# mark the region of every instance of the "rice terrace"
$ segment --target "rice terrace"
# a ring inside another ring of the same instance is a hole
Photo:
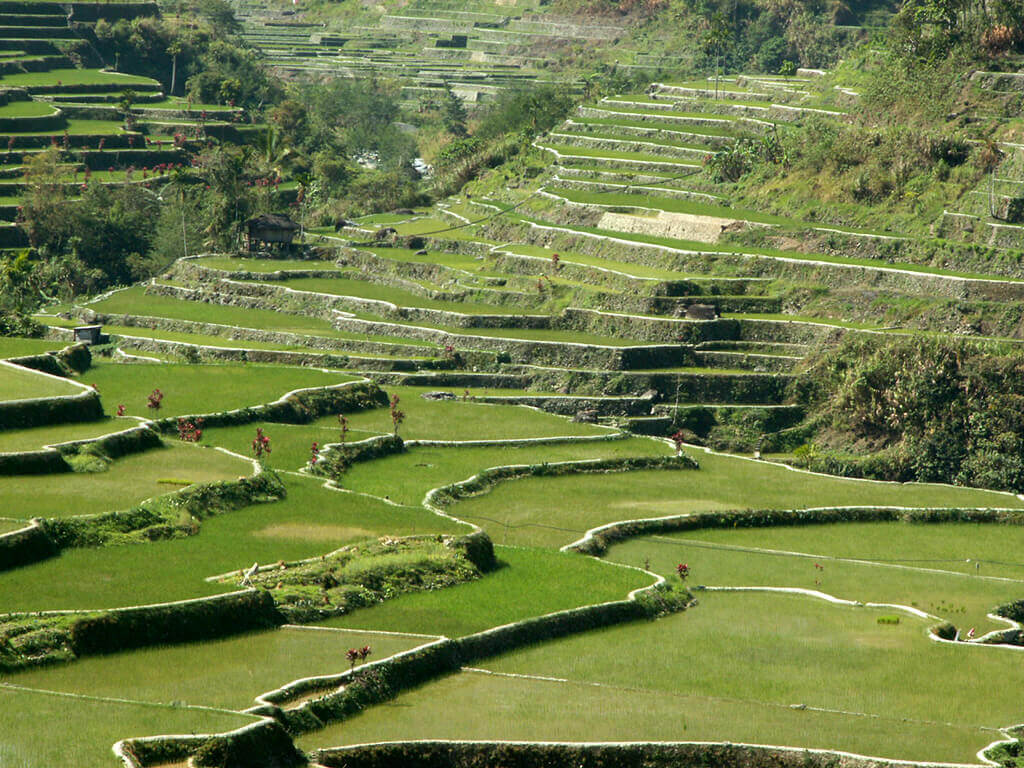
[[[1014,0],[212,0],[110,1],[0,0],[0,768],[447,768],[885,768],[889,766],[1024,766],[1024,102],[1024,3]]]

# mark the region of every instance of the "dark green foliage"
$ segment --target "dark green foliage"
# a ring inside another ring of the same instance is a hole
[[[99,420],[104,415],[99,396],[94,390],[76,395],[59,398],[0,402],[0,429],[20,429],[64,423],[74,423]]]
[[[74,656],[71,650],[69,629],[72,618],[65,616],[6,615],[0,619],[0,672],[11,672],[32,667],[73,660]]]
[[[113,460],[127,455],[161,447],[162,443],[158,433],[147,426],[140,426],[81,443],[64,444],[58,449],[66,455],[73,455],[86,450]]]
[[[158,17],[139,17],[130,20],[122,19],[114,21],[100,20],[93,26],[94,45],[105,63],[112,67],[116,64],[120,70],[154,78],[162,82],[170,93],[181,93],[180,85],[199,68],[199,57],[210,41],[213,30],[210,25],[190,25],[186,27]],[[172,74],[175,87],[171,89]]]
[[[269,593],[261,590],[170,604],[110,611],[97,616],[80,619],[71,625],[71,647],[77,656],[112,653],[150,645],[179,643],[210,639],[279,625],[282,620]]]
[[[15,453],[0,453],[0,476],[7,475],[28,475],[53,474],[70,471],[70,467],[58,451],[50,449]],[[4,558],[0,554],[0,569],[4,568]]]
[[[426,647],[379,662],[351,676],[351,680],[337,693],[312,702],[305,708],[306,712],[294,717],[291,711],[285,713],[290,731],[298,731],[304,722],[307,726],[321,727],[324,722],[342,720],[357,714],[368,707],[390,699],[402,691],[459,669],[462,663],[457,641],[445,640]]]
[[[458,138],[466,137],[468,132],[466,127],[467,113],[465,106],[460,98],[446,84],[443,106],[443,123],[446,130],[454,136]]]
[[[566,89],[550,85],[536,85],[503,91],[483,115],[475,134],[485,139],[507,134],[520,133],[530,137],[549,130],[563,120],[574,105],[574,101]]]
[[[494,551],[493,543],[489,536],[483,531],[479,531],[453,540],[451,545],[462,550],[466,558],[483,573],[494,570],[498,565]]]
[[[187,418],[202,417],[207,427],[240,425],[260,421],[269,421],[293,424],[306,424],[320,417],[341,413],[351,413],[362,410],[386,406],[388,402],[387,396],[374,382],[359,382],[348,385],[302,390],[281,401],[227,412],[210,414],[191,414]],[[164,434],[176,433],[178,418],[165,418],[154,423],[154,427]]]
[[[196,74],[189,78],[186,84],[188,95],[199,103],[236,105],[251,109],[258,109],[281,96],[281,89],[278,81],[270,77],[253,50],[240,48],[224,40],[214,40],[199,58],[200,66]]]
[[[239,730],[227,735],[211,737],[193,755],[194,764],[206,768],[252,768],[256,766],[263,768],[290,768],[307,764],[304,755],[294,746],[290,737],[278,722],[266,721],[256,726]]]
[[[479,768],[483,766],[500,766],[504,768],[701,768],[707,766],[718,768],[834,768],[839,759],[834,753],[727,744],[702,743],[664,744],[547,744],[539,743],[419,742],[414,741],[376,744],[320,750],[312,755],[317,764],[332,768],[390,768],[397,765],[406,768]],[[842,764],[851,768],[869,768],[878,762],[844,755]]]
[[[457,642],[464,665],[517,648],[611,625],[651,617],[659,612],[666,605],[651,599],[645,603],[630,600],[588,606],[530,619],[506,626],[463,637]]]
[[[880,479],[949,482],[1006,490],[1024,490],[1024,356],[957,340],[916,338],[889,342],[863,337],[847,337],[838,347],[816,357],[796,390],[812,403],[809,420],[819,428],[818,450],[806,454],[809,466]]]
[[[0,571],[6,570],[42,560],[57,554],[57,548],[41,527],[34,526],[0,536]]]
[[[468,556],[469,543],[452,537],[432,536],[388,539],[349,546],[316,560],[297,563],[259,573],[252,577],[252,583],[269,589],[278,608],[288,621],[304,623],[345,614],[354,609],[371,605],[407,592],[438,589],[478,578],[481,572]],[[491,541],[484,536],[486,542],[474,541],[475,548],[485,555]]]
[[[383,435],[356,442],[341,444],[332,444],[330,448],[322,453],[319,461],[310,468],[316,474],[339,481],[353,463],[375,459],[404,451],[404,443],[398,435]]]
[[[362,174],[348,186],[344,209],[348,215],[357,216],[383,211],[421,206],[429,202],[429,197],[417,186],[413,170],[406,168],[372,171]]]

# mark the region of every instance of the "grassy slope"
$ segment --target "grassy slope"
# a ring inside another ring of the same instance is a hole
[[[294,389],[326,386],[352,381],[355,377],[338,373],[328,373],[313,369],[266,366],[165,364],[161,365],[126,365],[100,363],[84,374],[86,381],[97,386],[108,411],[116,410],[117,404],[124,404],[128,415],[143,416],[149,418],[216,412],[272,402]],[[165,394],[158,415],[147,407],[147,397],[157,387]]]
[[[335,728],[305,737],[302,746],[422,737],[605,740],[721,740],[834,748],[887,757],[973,762],[974,752],[999,737],[995,729],[1020,720],[1020,704],[1014,690],[1022,673],[1011,651],[978,652],[927,642],[920,622],[906,621],[894,626],[877,624],[878,611],[838,607],[790,596],[706,595],[696,609],[654,623],[642,622],[584,634],[515,652],[479,665],[496,671],[561,678],[572,682],[451,678],[400,697],[395,706],[378,708]],[[985,696],[967,695],[981,680],[998,681]],[[828,713],[792,710],[794,703],[829,709]],[[571,707],[573,717],[560,716]],[[772,628],[752,633],[752,627]]]
[[[509,522],[509,542],[532,546],[561,546],[579,538],[586,529],[618,520],[657,517],[705,510],[787,508],[846,505],[977,506],[1023,507],[1024,503],[1012,495],[951,486],[931,485],[907,485],[861,481],[795,472],[780,465],[688,450],[701,466],[699,471],[672,472],[648,471],[590,477],[583,481],[574,477],[527,478],[502,484],[489,493],[459,502],[451,510],[456,516],[474,522],[495,534]],[[572,499],[571,503],[552,508],[551,499]]]
[[[373,462],[354,465],[342,479],[342,485],[349,489],[391,499],[404,504],[419,504],[430,489],[467,478],[486,468],[514,464],[525,464],[619,457],[668,455],[671,451],[663,444],[648,440],[634,438],[609,442],[556,444],[539,446],[507,446],[472,448],[451,448],[417,447],[402,454],[389,456]]]
[[[31,370],[4,365],[0,367],[0,401],[59,396],[80,394],[83,390],[66,381]]]
[[[7,610],[85,609],[174,600],[231,591],[235,585],[206,583],[204,577],[249,567],[255,560],[264,563],[317,556],[358,540],[386,535],[405,535],[438,532],[465,532],[469,529],[418,508],[398,507],[357,495],[324,490],[320,480],[284,476],[289,495],[285,501],[257,505],[205,520],[197,536],[110,548],[67,550],[60,557],[0,574],[0,604]]]
[[[70,665],[33,670],[10,676],[10,683],[37,689],[126,698],[143,701],[219,707],[241,710],[255,705],[254,697],[296,679],[315,675],[336,674],[348,668],[344,652],[349,648],[371,645],[374,658],[381,658],[420,645],[424,640],[368,633],[332,632],[301,628],[280,628],[212,641],[141,649],[120,654],[87,658]]]
[[[114,763],[111,747],[115,741],[130,736],[143,736],[167,733],[213,733],[234,729],[257,721],[254,717],[224,712],[181,708],[166,704],[102,701],[72,698],[47,693],[6,689],[0,686],[0,706],[5,714],[0,727],[0,758],[13,768],[32,768],[45,765],[73,765],[77,768],[110,768]]]
[[[652,583],[651,577],[631,569],[611,567],[594,559],[540,550],[498,546],[496,552],[502,567],[479,580],[440,591],[408,594],[376,606],[324,622],[324,626],[441,634],[458,637],[534,616],[594,603],[624,599],[628,592]]]
[[[166,447],[124,457],[111,464],[106,471],[98,473],[73,473],[60,475],[58,479],[49,475],[26,475],[5,477],[0,485],[0,505],[8,514],[20,517],[65,517],[126,509],[147,498],[171,492],[189,484],[233,479],[252,474],[252,462],[201,446],[185,445],[176,440],[168,442]]]

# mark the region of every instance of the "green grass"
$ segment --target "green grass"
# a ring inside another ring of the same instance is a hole
[[[495,551],[503,566],[479,580],[454,586],[441,591],[407,594],[378,605],[323,622],[324,626],[426,633],[458,637],[531,617],[599,602],[624,599],[630,591],[651,584],[651,577],[633,570],[613,567],[594,559],[567,554],[500,546]]]
[[[607,442],[461,448],[419,447],[371,462],[355,464],[341,480],[342,487],[411,505],[419,504],[430,489],[468,478],[484,469],[496,466],[635,456],[656,456],[669,455],[670,449],[662,443],[644,439],[634,438]]]
[[[167,447],[127,456],[112,463],[107,471],[96,473],[70,473],[59,475],[25,475],[6,477],[0,483],[0,508],[21,517],[65,517],[126,509],[145,499],[177,490],[183,485],[159,482],[170,479],[198,483],[232,479],[253,473],[251,463],[218,451],[182,444],[175,440],[168,440]]]
[[[25,87],[55,85],[59,82],[65,85],[97,85],[113,83],[129,86],[147,85],[160,86],[156,81],[145,77],[130,75],[114,72],[106,72],[94,69],[52,69],[44,72],[32,72],[9,74],[3,76],[0,80],[4,86]]]
[[[482,404],[459,400],[451,401],[424,400],[421,395],[426,392],[438,390],[434,387],[388,386],[387,392],[400,398],[399,407],[407,416],[400,428],[404,439],[460,440],[480,440],[608,434],[609,430],[590,425],[574,423],[567,417],[562,417],[525,407]],[[356,413],[347,416],[350,428],[381,433],[391,432],[390,416],[387,408]],[[318,422],[334,428],[333,442],[338,439],[336,419],[328,419]],[[441,390],[450,391],[461,399],[464,391],[461,387]],[[479,394],[480,390],[470,390],[472,394]]]
[[[581,139],[607,140],[612,139],[617,141],[636,142],[646,144],[655,144],[659,146],[671,147],[705,153],[709,152],[708,147],[686,142],[680,139],[668,139],[657,136],[639,136],[632,134],[625,134],[606,128],[602,130],[593,132],[580,130],[559,130],[557,138],[571,137]]]
[[[651,691],[637,686],[599,687],[586,683],[509,678],[466,671],[403,694],[385,706],[371,709],[354,718],[299,737],[296,742],[305,750],[349,744],[424,738],[447,738],[484,740],[631,741],[733,740],[778,744],[788,738],[795,744],[840,746],[852,750],[862,746],[868,751],[892,753],[894,744],[910,743],[912,749],[958,738],[966,743],[992,735],[977,728],[886,722],[837,714],[793,710],[787,705],[765,705],[745,699],[734,700],[677,692]],[[682,641],[667,637],[665,645],[674,645]]]
[[[494,405],[458,401],[427,401],[418,396],[432,387],[387,387],[388,394],[400,396],[400,408],[407,415],[400,432],[406,440],[422,439],[443,440],[484,440],[608,434],[609,430],[585,424],[572,423],[569,419],[523,407]],[[297,470],[310,460],[313,440],[322,445],[340,442],[340,428],[336,416],[327,416],[307,425],[264,423],[206,429],[202,440],[247,455],[257,427],[262,428],[271,441],[271,453],[267,460],[273,468]],[[379,408],[346,415],[349,425],[348,442],[392,432],[389,409]]]
[[[463,738],[612,741],[617,740],[705,740],[831,748],[890,758],[974,762],[974,752],[999,737],[994,729],[1019,721],[1020,705],[1015,690],[1023,673],[1013,653],[976,651],[930,643],[924,637],[922,623],[908,620],[896,625],[878,625],[879,611],[838,607],[793,596],[743,595],[705,595],[695,609],[655,622],[641,622],[578,635],[511,653],[478,665],[496,672],[556,677],[568,682],[451,677],[399,697],[391,706],[375,708],[337,728],[304,737],[302,746],[416,738]],[[986,696],[972,696],[980,681],[994,681]],[[795,703],[832,710],[827,712],[793,710]],[[750,631],[757,627],[772,627],[772,632]]]
[[[561,676],[577,680],[670,693],[687,693],[772,706],[796,704],[877,715],[889,724],[889,743],[861,738],[860,728],[849,728],[845,738],[839,733],[822,734],[815,740],[809,734],[778,732],[770,743],[849,748],[856,752],[909,759],[972,761],[973,753],[996,738],[995,733],[971,733],[971,729],[1005,727],[1020,720],[1019,686],[1024,674],[1014,652],[989,648],[986,652],[927,641],[924,622],[906,617],[897,625],[880,625],[876,619],[886,611],[835,606],[814,599],[785,595],[704,593],[699,607],[656,623],[640,623],[586,634],[514,653],[481,666],[498,671]],[[709,738],[766,742],[765,734],[742,735],[749,724],[722,717],[712,733],[687,734],[690,739]],[[932,742],[897,737],[907,725],[904,721],[954,725],[949,736]],[[987,696],[963,695],[977,686],[985,680]],[[773,628],[752,633],[751,627]]]
[[[401,323],[408,326],[441,330],[449,333],[470,336],[494,337],[530,341],[542,341],[617,347],[643,345],[648,343],[637,339],[605,336],[589,333],[566,330],[541,328],[485,328],[477,327],[465,328],[424,323]]]
[[[68,381],[23,368],[4,365],[0,367],[0,401],[73,395],[81,394],[83,390]]]
[[[9,518],[0,518],[0,535],[24,528],[28,524],[28,520],[21,520]]]
[[[147,295],[143,287],[137,286],[117,293],[104,300],[88,305],[97,312],[151,316],[200,322],[234,325],[242,327],[321,336],[337,339],[367,340],[365,335],[336,331],[327,320],[315,317],[277,312],[271,309],[250,309],[180,300],[168,297]],[[434,345],[417,340],[384,336],[374,336],[372,341],[395,342],[429,347]]]
[[[130,736],[138,737],[172,733],[214,733],[232,730],[257,721],[255,717],[226,712],[182,708],[145,702],[128,703],[80,699],[48,693],[8,689],[0,682],[0,708],[5,712],[0,727],[0,759],[11,768],[33,768],[46,765],[73,765],[77,768],[108,768],[116,764],[110,748],[117,740]]]
[[[547,143],[543,146],[553,150],[562,156],[588,158],[600,158],[612,160],[635,161],[658,163],[668,165],[677,165],[683,167],[694,167],[694,162],[686,162],[681,158],[633,151],[596,149],[585,148],[553,143]]]
[[[205,583],[204,578],[248,567],[255,561],[266,563],[317,556],[354,542],[383,535],[468,532],[468,528],[419,508],[399,507],[354,494],[324,490],[322,480],[283,475],[289,493],[284,501],[255,505],[204,520],[197,536],[106,548],[66,550],[58,558],[0,573],[0,604],[4,611],[106,608],[204,596],[235,590],[236,584]]]
[[[842,264],[881,269],[898,270],[971,279],[979,279],[999,281],[1017,281],[1005,276],[958,272],[908,262],[882,263],[877,260],[818,254],[808,254],[799,252],[765,248],[732,246],[724,243],[709,244],[666,237],[615,231],[586,226],[553,224],[549,221],[534,217],[521,216],[513,213],[508,215],[520,220],[548,226],[556,226],[569,230],[614,237],[623,240],[707,253],[738,254]]]
[[[424,643],[423,639],[367,633],[334,632],[314,629],[280,628],[218,640],[144,649],[119,654],[81,659],[72,664],[33,670],[10,676],[8,680],[17,685],[39,689],[189,706],[205,706],[240,710],[256,705],[254,698],[294,680],[315,675],[336,674],[349,668],[344,654],[348,648],[370,645],[373,651],[372,659],[380,659]]]
[[[276,401],[285,394],[299,388],[322,387],[354,380],[353,376],[305,368],[254,365],[124,364],[100,362],[84,374],[86,382],[97,385],[107,411],[114,411],[120,403],[125,405],[127,414],[149,418],[217,412]],[[158,414],[147,407],[148,396],[157,387],[165,394]]]
[[[47,426],[28,429],[0,431],[0,452],[10,452],[34,450],[46,445],[51,445],[63,442],[92,438],[137,426],[138,422],[133,419],[106,418],[93,422]]]
[[[181,342],[190,345],[239,349],[304,352],[312,354],[332,354],[340,356],[350,355],[380,359],[388,359],[389,355],[368,354],[355,350],[324,349],[315,347],[238,339],[233,339],[227,336],[213,336],[145,328],[133,326],[125,326],[105,325],[104,332],[120,336]],[[121,347],[130,348],[136,343],[129,339],[124,339]],[[140,351],[140,355],[149,355],[149,351]],[[415,359],[428,359],[416,355]],[[401,359],[410,359],[408,355]]]
[[[11,117],[35,117],[48,116],[57,114],[57,110],[50,103],[35,101],[14,101],[0,106],[0,117],[4,118]]]
[[[487,262],[479,260],[472,255],[430,250],[425,254],[418,254],[414,249],[396,248],[368,248],[367,250],[384,259],[408,263],[417,263],[436,264],[466,271],[491,276],[500,274],[486,267]]]
[[[266,259],[212,256],[200,258],[193,262],[197,265],[217,269],[232,271],[271,272],[282,270],[339,270],[342,269],[331,260]]]
[[[463,314],[491,314],[516,315],[525,313],[521,307],[496,305],[470,301],[453,301],[433,299],[406,290],[362,280],[341,278],[297,278],[285,281],[281,284],[293,290],[318,292],[341,296],[351,296],[388,302],[404,307],[435,309]]]
[[[0,337],[0,359],[13,357],[39,354],[49,351],[57,350],[68,345],[64,342],[52,340],[9,337]]]
[[[108,135],[126,133],[122,122],[108,120],[68,119],[63,128],[44,131],[20,131],[17,135],[38,136],[61,136],[65,131],[70,135],[79,135],[96,136],[97,147],[91,147],[91,149],[98,149],[98,143],[103,136]],[[137,142],[137,149],[143,149],[141,137]],[[7,84],[4,79],[0,84]],[[142,178],[140,174],[135,178]],[[130,151],[128,150],[116,150],[120,151]]]
[[[572,476],[517,479],[501,484],[486,494],[461,501],[449,510],[454,516],[476,523],[494,535],[503,534],[508,523],[508,542],[524,545],[558,547],[578,539],[587,529],[610,522],[727,509],[789,509],[821,506],[862,505],[1000,507],[1023,507],[1024,503],[1012,495],[951,486],[916,484],[878,483],[794,472],[783,466],[687,449],[687,453],[700,462],[700,471],[643,471],[581,478]],[[571,504],[552,506],[551,499],[573,499]]]
[[[607,118],[573,117],[572,120],[574,125],[588,126],[631,127],[654,130],[660,130],[690,133],[721,138],[733,138],[737,135],[737,131],[697,124],[690,126],[677,122],[662,122],[637,120],[626,117],[620,118]],[[715,116],[705,115],[694,115],[700,119],[707,119]]]
[[[777,586],[820,590],[846,600],[914,606],[966,630],[973,626],[981,633],[1006,626],[985,617],[995,605],[1019,598],[1024,590],[1024,563],[1019,560],[1024,534],[1018,526],[989,524],[954,524],[853,523],[757,529],[711,530],[639,538],[614,546],[607,556],[614,561],[640,566],[649,560],[652,569],[674,579],[675,565],[683,561],[691,567],[691,582],[712,586]]]
[[[203,442],[224,447],[244,455],[251,454],[251,445],[257,428],[261,428],[270,440],[271,452],[265,462],[274,469],[297,471],[311,459],[311,444],[315,441],[322,445],[339,440],[339,432],[336,421],[333,416],[316,425],[293,425],[263,422],[227,427],[208,428],[203,431]],[[357,430],[350,433],[349,440],[358,440],[378,433]],[[390,424],[387,409],[377,410],[381,422],[387,420]]]
[[[539,246],[522,244],[509,244],[500,249],[515,254],[534,256],[550,259],[552,253],[559,253],[561,263],[614,270],[636,278],[649,278],[665,280],[684,280],[695,276],[689,273],[666,269],[661,269],[638,263],[619,261],[573,252],[564,252]]]

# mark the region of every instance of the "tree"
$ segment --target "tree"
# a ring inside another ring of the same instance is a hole
[[[732,31],[724,14],[720,11],[714,13],[708,21],[708,29],[704,37],[704,47],[709,52],[714,52],[716,62],[715,67],[715,98],[719,98],[719,85],[721,69],[721,59],[726,49],[732,40]]]
[[[405,418],[405,413],[397,408],[400,401],[398,394],[391,396],[390,405],[390,415],[393,426],[394,434],[397,438],[399,427]]]
[[[467,117],[467,112],[461,98],[452,91],[449,85],[445,83],[445,95],[443,103],[443,122],[446,130],[457,138],[465,138],[468,134],[466,125]]]
[[[169,44],[166,50],[167,55],[171,57],[172,61],[172,69],[169,93],[173,96],[176,86],[178,57],[184,52],[184,46],[180,40],[175,40]]]

